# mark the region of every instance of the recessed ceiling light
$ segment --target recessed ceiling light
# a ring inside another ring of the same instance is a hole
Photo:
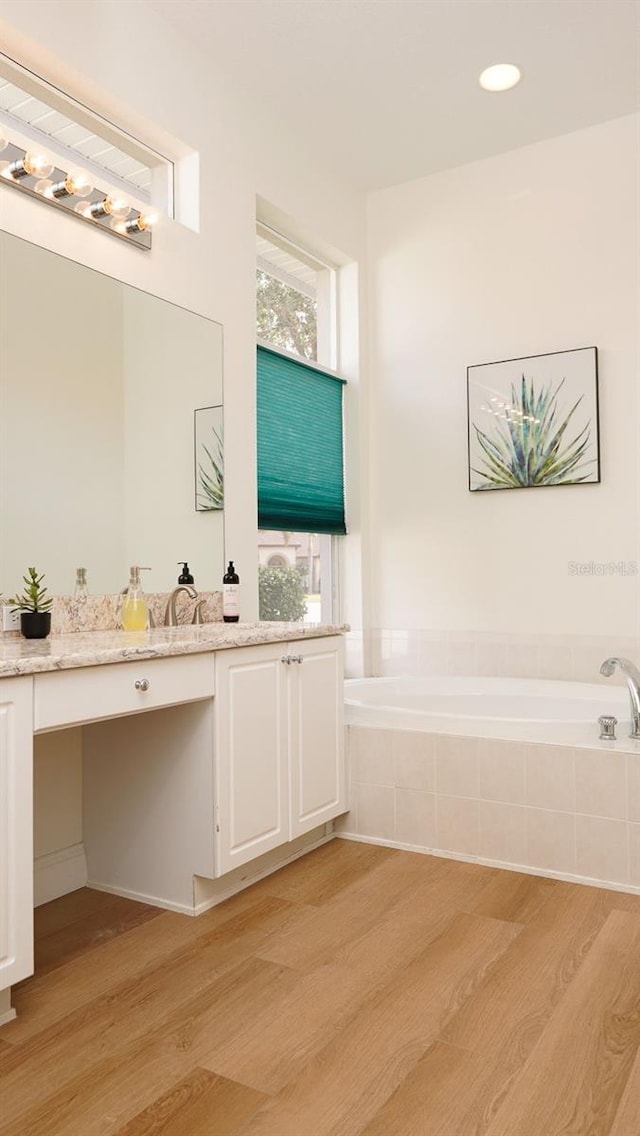
[[[497,64],[487,68],[480,74],[479,79],[480,86],[487,91],[495,92],[499,92],[507,90],[515,86],[521,80],[521,73],[518,67],[512,64]]]

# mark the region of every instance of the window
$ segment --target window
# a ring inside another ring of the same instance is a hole
[[[330,621],[333,615],[335,584],[333,534],[345,533],[342,414],[342,380],[327,371],[333,365],[336,345],[335,320],[336,270],[265,226],[257,226],[258,435],[260,619]]]

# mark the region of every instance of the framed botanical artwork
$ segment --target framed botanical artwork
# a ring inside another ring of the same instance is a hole
[[[600,481],[597,347],[582,348],[467,367],[469,487],[472,492],[595,483]]]
[[[213,511],[223,509],[224,497],[223,405],[196,409],[194,413],[194,455],[195,477],[195,511]]]

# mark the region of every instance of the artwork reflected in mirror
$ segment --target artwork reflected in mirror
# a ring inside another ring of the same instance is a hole
[[[194,413],[195,485],[195,507],[197,512],[206,512],[222,510],[224,502],[224,461],[222,405],[196,409]]]

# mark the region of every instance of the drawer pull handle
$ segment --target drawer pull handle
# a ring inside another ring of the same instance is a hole
[[[148,691],[150,687],[150,683],[148,679],[139,679],[135,681],[135,689],[138,691],[144,692]]]

